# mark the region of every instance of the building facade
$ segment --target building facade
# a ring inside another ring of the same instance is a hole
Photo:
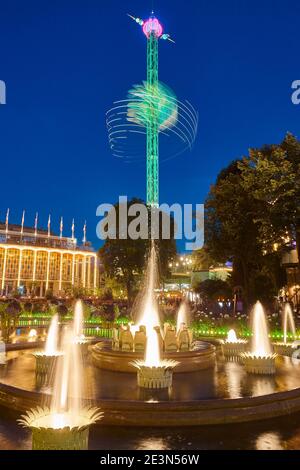
[[[283,254],[282,259],[282,265],[286,270],[287,284],[284,294],[285,300],[292,302],[293,306],[298,310],[300,306],[300,277],[298,255],[297,251],[295,248]]]
[[[212,266],[201,269],[201,265],[197,261],[197,259],[194,252],[190,254],[179,254],[176,259],[169,263],[169,267],[171,272],[171,277],[165,284],[166,290],[180,291],[193,289],[198,284],[208,279],[220,279],[225,281],[232,272],[232,266],[228,263],[224,265]]]
[[[73,287],[83,288],[91,293],[95,292],[99,282],[99,267],[97,255],[88,242],[78,247],[76,238],[59,236],[53,234],[46,230],[36,229],[14,225],[0,223],[0,280],[1,294],[6,295],[13,291],[18,290],[20,294],[25,294],[33,293],[38,296],[44,296],[47,291],[51,290],[55,296],[66,293]]]

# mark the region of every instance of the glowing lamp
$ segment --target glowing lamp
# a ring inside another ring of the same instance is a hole
[[[162,26],[157,19],[158,18],[152,17],[150,18],[144,22],[143,27],[143,31],[148,39],[152,32],[158,39],[162,34],[163,30]]]

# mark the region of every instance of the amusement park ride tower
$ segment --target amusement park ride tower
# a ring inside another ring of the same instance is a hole
[[[151,207],[158,207],[159,203],[159,119],[157,106],[154,100],[150,100],[150,104],[148,108],[148,115],[146,128],[147,132],[146,150],[147,160],[147,205]],[[147,38],[147,86],[153,95],[158,95],[158,43],[159,39],[167,40],[174,42],[168,34],[163,34],[163,29],[161,24],[152,12],[150,18],[145,21],[135,17],[128,15],[142,27],[144,33]]]

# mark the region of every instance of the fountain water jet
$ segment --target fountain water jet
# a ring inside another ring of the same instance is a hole
[[[270,375],[275,373],[275,362],[276,354],[273,353],[271,344],[269,339],[268,332],[267,322],[265,313],[261,303],[257,301],[251,313],[252,338],[251,343],[251,351],[249,352],[242,353],[241,356],[244,360],[246,371],[250,373],[263,374],[268,374]]]
[[[189,325],[188,316],[188,305],[186,301],[182,301],[177,314],[176,327],[176,329],[177,335],[184,324],[185,327]]]
[[[52,318],[47,336],[46,343],[44,351],[38,351],[34,353],[36,360],[36,384],[39,388],[44,385],[48,385],[50,383],[53,372],[57,359],[62,353],[58,349],[58,340],[59,330],[58,315],[54,315]]]
[[[234,329],[230,329],[228,332],[226,340],[221,342],[222,347],[222,351],[225,357],[238,358],[239,358],[241,353],[245,351],[245,348],[247,344],[247,341],[245,340],[238,339],[236,333]]]
[[[283,311],[282,324],[283,322],[283,336],[284,334],[283,342],[277,342],[273,344],[275,352],[281,355],[292,356],[293,352],[297,349],[297,346],[292,343],[287,341],[288,329],[288,324],[291,331],[294,340],[296,337],[296,331],[294,319],[292,309],[289,303],[285,303]]]
[[[6,348],[5,343],[1,338],[0,340],[0,365],[5,365],[7,361],[6,358]]]
[[[132,362],[132,365],[137,368],[137,376],[138,386],[145,388],[166,388],[171,386],[172,380],[173,369],[179,362],[171,360],[161,360],[161,354],[158,336],[159,331],[154,329],[160,326],[157,304],[155,299],[156,271],[156,255],[154,243],[152,240],[150,256],[147,269],[146,282],[147,289],[144,302],[140,316],[137,322],[137,326],[146,326],[146,335],[147,333],[145,356],[144,360],[136,360]]]
[[[292,331],[293,338],[295,339],[296,333],[296,331],[294,319],[291,307],[289,303],[286,303],[284,307],[284,343],[287,344],[287,329],[288,323],[289,323],[291,331]]]
[[[81,350],[82,355],[85,357],[88,353],[88,349],[90,342],[85,336],[83,332],[84,320],[84,309],[83,302],[79,299],[78,299],[75,304],[74,311],[74,327],[73,332],[74,330],[74,336],[76,344],[78,344]]]
[[[56,353],[58,349],[58,325],[59,327],[58,320],[58,316],[57,314],[52,317],[52,318],[47,336],[45,348],[45,355],[50,356],[56,354]]]
[[[157,260],[155,246],[152,240],[151,248],[146,271],[144,291],[142,294],[142,301],[136,321],[136,326],[145,326],[147,330],[151,330],[155,327],[160,325],[160,321],[157,304],[155,297],[155,288],[157,284]]]
[[[226,341],[232,343],[237,343],[238,341],[236,333],[234,329],[230,329],[228,332]]]
[[[91,408],[83,406],[82,397],[82,391],[83,385],[82,381],[83,371],[83,367],[80,347],[77,340],[78,324],[74,319],[73,324],[71,329],[67,327],[64,332],[62,340],[62,347],[63,355],[59,356],[56,362],[54,384],[50,407],[46,407],[28,411],[19,421],[23,426],[28,427],[32,430],[32,449],[37,450],[83,450],[88,448],[88,442],[89,426],[101,418],[101,414],[97,408]]]
[[[137,368],[137,378],[138,386],[143,388],[158,389],[171,387],[172,381],[173,370],[179,363],[173,360],[167,359],[162,360],[160,356],[160,351],[158,337],[158,333],[153,329],[151,330],[147,330],[147,338],[145,356],[145,360],[136,360],[132,362],[132,365]]]
[[[190,315],[189,306],[187,300],[183,300],[179,308],[177,315],[176,328],[176,332],[178,348],[181,351],[186,351],[192,349],[193,341],[193,333],[191,328],[189,328],[189,321]]]

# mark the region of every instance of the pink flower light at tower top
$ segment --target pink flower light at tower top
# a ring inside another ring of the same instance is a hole
[[[156,37],[160,37],[162,34],[163,30],[162,26],[157,19],[157,18],[152,17],[150,18],[144,22],[143,27],[143,31],[145,35],[146,35],[148,39],[149,37],[152,32],[154,33]]]

